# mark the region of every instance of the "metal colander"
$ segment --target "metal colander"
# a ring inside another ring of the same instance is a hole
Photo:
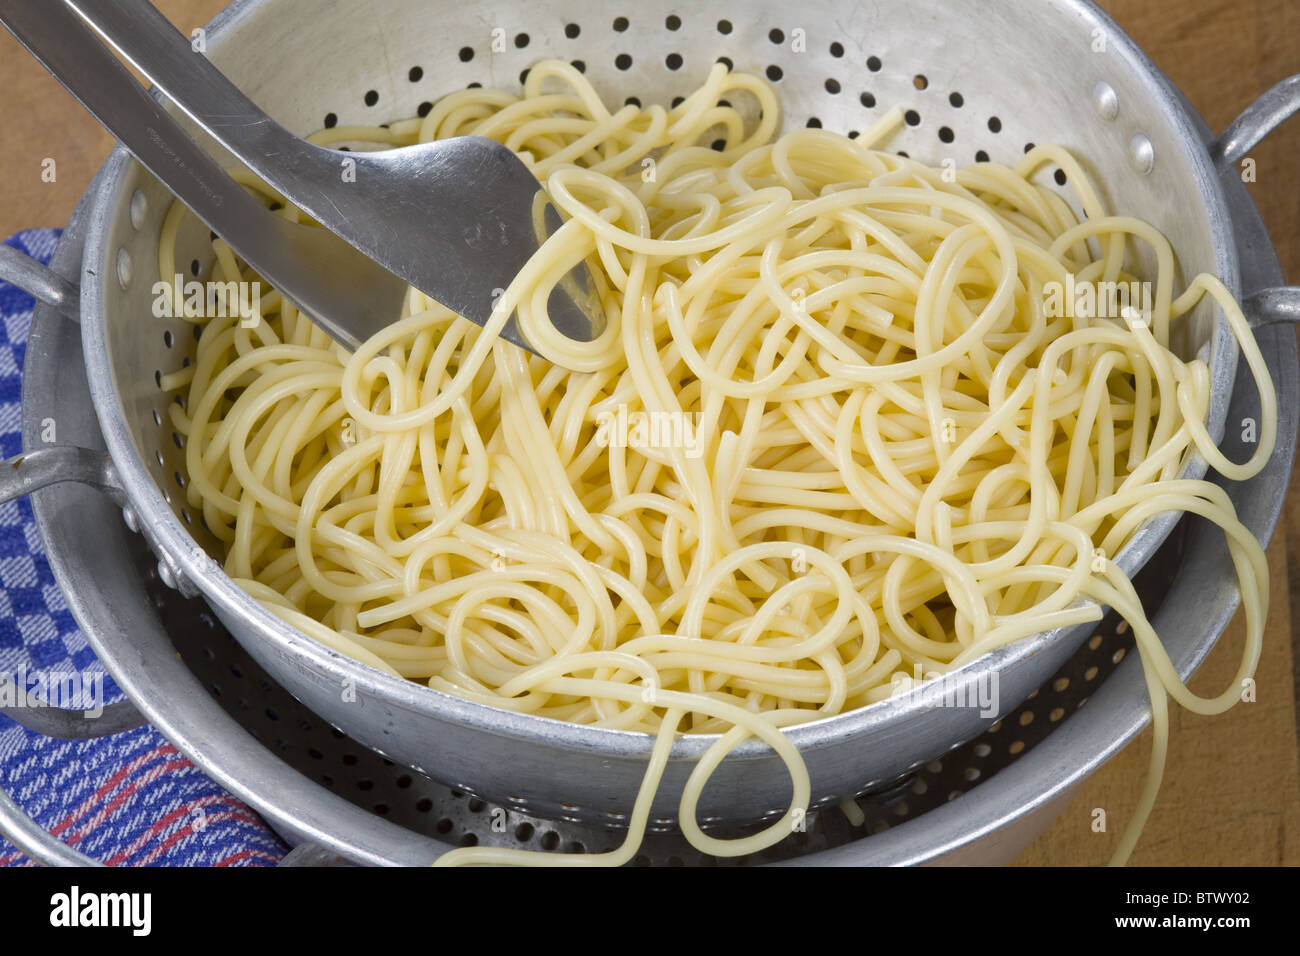
[[[1172,240],[1185,276],[1210,271],[1239,292],[1237,250],[1209,151],[1177,93],[1111,20],[1083,0],[1009,3],[990,0],[869,5],[812,0],[795,11],[778,4],[721,2],[703,11],[660,0],[592,11],[577,4],[376,0],[364,7],[297,0],[238,0],[206,30],[207,55],[274,119],[300,134],[335,124],[374,124],[421,113],[439,96],[470,85],[516,87],[531,62],[553,56],[578,64],[608,102],[670,102],[697,87],[718,59],[773,81],[782,100],[785,130],[810,125],[854,134],[894,105],[905,109],[906,124],[887,145],[926,162],[1014,161],[1034,142],[1062,143],[1091,171],[1106,203],[1151,222]],[[220,571],[214,543],[185,505],[183,437],[172,430],[160,377],[193,359],[193,326],[151,317],[158,233],[171,196],[120,149],[105,165],[89,212],[79,306],[89,386],[111,461],[59,448],[26,454],[10,494],[57,480],[88,480],[109,491],[156,555],[159,579],[185,596],[203,596],[220,622],[276,684],[361,744],[463,792],[518,813],[601,828],[621,826],[633,802],[652,742],[646,735],[574,726],[477,705],[381,674],[312,641],[263,610]],[[997,712],[940,705],[934,687],[787,731],[810,767],[815,808],[886,788],[1004,717],[1062,666],[1090,633],[1086,627],[1020,641],[962,669],[973,683],[997,673]],[[699,801],[702,820],[721,827],[782,813],[791,793],[784,766],[766,746],[750,740],[723,763]],[[1212,368],[1211,435],[1222,435],[1237,355],[1222,318],[1206,303],[1185,323],[1180,352],[1205,356]],[[652,811],[657,825],[671,828],[692,762],[714,738],[679,738]],[[1130,574],[1143,565],[1175,523],[1170,514],[1149,522],[1115,560]],[[192,220],[179,237],[178,261],[204,276],[212,253],[206,228]],[[1138,248],[1131,270],[1148,273],[1154,263]],[[41,290],[49,301],[68,301],[53,282]],[[1061,189],[1050,167],[1041,173],[1045,185]],[[1259,135],[1282,117],[1270,114]]]

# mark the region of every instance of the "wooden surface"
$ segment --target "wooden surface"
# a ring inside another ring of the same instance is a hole
[[[1198,717],[1172,705],[1172,739],[1165,781],[1152,818],[1132,861],[1151,865],[1300,864],[1300,781],[1297,770],[1296,695],[1291,608],[1300,569],[1300,494],[1294,481],[1282,527],[1268,552],[1273,586],[1265,650],[1258,674],[1258,699],[1216,718]],[[1102,4],[1187,95],[1214,129],[1223,129],[1246,104],[1278,80],[1300,70],[1300,2],[1278,0],[1103,0]],[[0,237],[31,226],[63,226],[113,141],[7,34],[0,32],[1,151],[7,175],[0,176]],[[1040,865],[1102,863],[1108,858],[1120,824],[1131,813],[1146,768],[1149,732],[1092,778],[1053,826],[1024,853],[1019,862]],[[1267,222],[1289,281],[1300,280],[1300,124],[1299,117],[1251,153],[1257,164],[1257,180],[1250,188]],[[1191,685],[1201,694],[1219,693],[1234,674],[1242,639],[1240,614]],[[154,0],[185,33],[209,21],[226,0]],[[1090,824],[1094,807],[1107,809],[1111,833],[1093,834]],[[55,182],[41,181],[42,160],[56,160]]]

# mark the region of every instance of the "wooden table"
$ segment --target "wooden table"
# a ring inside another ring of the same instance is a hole
[[[1215,718],[1198,717],[1172,706],[1172,739],[1166,778],[1151,821],[1132,862],[1155,865],[1300,864],[1300,776],[1297,771],[1295,633],[1290,610],[1300,575],[1300,490],[1291,491],[1283,524],[1268,552],[1273,588],[1264,655],[1258,672],[1258,699]],[[1300,3],[1285,0],[1101,0],[1116,19],[1187,94],[1213,128],[1222,129],[1251,100],[1281,78],[1300,71]],[[0,90],[4,91],[0,152],[8,174],[0,178],[0,237],[33,226],[62,226],[114,141],[5,33],[0,38]],[[1105,807],[1112,822],[1127,819],[1141,787],[1150,741],[1149,732],[1089,780],[1061,817],[1020,858],[1026,864],[1091,864],[1105,861],[1117,835],[1091,832],[1092,808]],[[1288,279],[1300,283],[1300,121],[1299,117],[1253,151],[1257,176],[1250,188],[1265,217]],[[1240,615],[1191,684],[1200,693],[1218,693],[1234,675],[1242,639]],[[154,0],[185,33],[205,23],[225,4],[225,0]],[[56,181],[44,182],[41,175],[44,158],[56,160]]]

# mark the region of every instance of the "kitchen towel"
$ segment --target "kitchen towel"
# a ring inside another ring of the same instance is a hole
[[[156,730],[148,725],[107,738],[84,741],[59,740],[41,736],[0,714],[0,787],[42,827],[82,853],[111,865],[198,866],[274,865],[288,849],[251,809],[211,781]],[[87,644],[65,602],[47,562],[27,498],[0,505],[0,672],[42,697],[41,682],[86,693],[67,702],[78,705],[114,702],[123,696]],[[25,344],[35,302],[23,291],[0,281],[0,459],[22,451],[20,395]],[[18,233],[4,243],[47,263],[57,244],[59,230],[35,229]],[[0,835],[0,866],[32,865],[28,858]]]

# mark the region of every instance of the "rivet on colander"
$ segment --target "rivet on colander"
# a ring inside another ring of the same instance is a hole
[[[123,507],[122,512],[124,522],[133,533],[138,533],[140,529],[138,518],[133,508],[128,505]]]
[[[1095,86],[1092,94],[1095,107],[1099,115],[1106,120],[1113,120],[1118,116],[1119,108],[1118,98],[1114,89],[1107,82],[1099,81]]]
[[[1154,166],[1154,147],[1148,137],[1140,133],[1134,136],[1130,142],[1130,157],[1135,169],[1143,175],[1149,174]]]
[[[132,196],[129,207],[129,214],[132,227],[138,230],[143,227],[147,211],[148,203],[146,198],[143,192],[137,189]]]

